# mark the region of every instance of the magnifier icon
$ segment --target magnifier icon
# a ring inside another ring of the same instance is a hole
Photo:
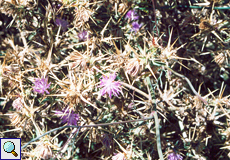
[[[3,147],[4,151],[8,153],[12,153],[16,158],[18,155],[14,150],[15,150],[15,146],[13,142],[9,141],[8,141],[4,143]]]

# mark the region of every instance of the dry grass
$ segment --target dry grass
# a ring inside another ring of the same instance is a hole
[[[228,17],[230,10],[230,4],[225,1],[175,1],[165,0],[161,2],[136,0],[76,1],[63,0],[58,1],[48,0],[30,1],[24,0],[0,0],[0,96],[0,125],[1,138],[21,138],[22,146],[22,159],[144,159],[171,159],[172,152],[185,159],[230,159],[230,153],[229,135],[230,107],[230,56],[229,49],[230,21]],[[111,99],[108,93],[102,94],[102,77],[112,78],[107,87],[115,87],[120,86],[117,97],[113,92]],[[33,88],[41,78],[46,78],[50,84],[43,92],[39,93]],[[109,77],[115,73],[115,78]]]

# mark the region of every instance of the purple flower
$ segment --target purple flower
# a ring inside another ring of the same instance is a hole
[[[55,20],[55,24],[58,26],[61,26],[64,32],[66,31],[69,25],[68,21],[67,21],[63,19],[58,18]]]
[[[121,85],[118,81],[114,81],[116,77],[116,76],[115,72],[114,74],[110,74],[110,76],[109,77],[105,76],[101,77],[103,78],[99,80],[101,81],[100,86],[101,87],[103,88],[100,91],[100,92],[102,96],[107,93],[108,94],[109,94],[110,99],[112,95],[112,94],[116,96],[118,96],[119,92],[123,93],[122,92],[121,89]]]
[[[138,30],[139,32],[140,27],[141,29],[142,24],[138,24],[138,22],[133,22],[132,25],[132,31],[135,31],[135,34]]]
[[[77,125],[77,123],[79,119],[79,114],[75,114],[73,110],[72,110],[70,114],[68,107],[66,110],[60,111],[55,111],[55,114],[59,114],[61,115],[62,123],[67,123],[69,125]]]
[[[138,14],[136,13],[134,9],[129,11],[128,11],[125,17],[126,18],[132,21],[133,20],[138,20],[139,18]]]
[[[106,149],[110,149],[111,144],[112,146],[112,141],[110,136],[108,134],[104,134],[102,138],[102,143],[105,147]]]
[[[87,39],[87,31],[83,30],[85,31],[81,31],[78,35],[79,39],[79,41],[86,41]]]
[[[168,160],[183,160],[183,157],[181,155],[174,152],[170,153],[168,156]]]
[[[44,94],[45,91],[48,95],[49,93],[47,89],[50,87],[50,82],[48,85],[48,78],[40,78],[42,79],[38,78],[34,80],[36,81],[34,82],[33,82],[35,86],[33,86],[33,90],[36,92],[41,93],[39,94]]]

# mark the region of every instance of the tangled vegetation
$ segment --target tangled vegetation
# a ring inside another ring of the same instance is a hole
[[[109,159],[116,160],[143,159],[155,160],[210,159],[230,159],[230,128],[229,124],[230,120],[230,54],[229,50],[230,32],[230,3],[225,0],[191,0],[187,1],[175,0],[101,0],[0,0],[0,119],[0,138],[21,138],[21,159]]]

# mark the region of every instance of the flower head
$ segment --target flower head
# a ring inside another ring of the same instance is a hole
[[[60,111],[55,111],[55,114],[59,114],[61,115],[62,123],[67,123],[69,125],[77,125],[77,123],[79,119],[79,114],[75,114],[72,110],[70,114],[70,112],[68,108],[66,110]]]
[[[105,76],[101,77],[103,78],[99,80],[101,81],[100,86],[101,87],[103,88],[100,91],[100,92],[102,96],[107,93],[108,94],[109,94],[110,99],[112,96],[112,94],[116,96],[118,96],[119,92],[122,93],[121,89],[121,85],[118,81],[114,81],[116,77],[116,76],[115,72],[114,74],[110,74],[110,76],[109,77]]]
[[[15,109],[20,110],[23,108],[23,102],[22,98],[18,97],[20,98],[15,99],[12,104],[12,105]]]
[[[105,147],[106,149],[110,149],[111,144],[112,146],[112,141],[110,136],[108,134],[104,134],[102,138],[102,143]]]
[[[64,32],[66,31],[69,25],[68,21],[67,21],[63,19],[58,18],[55,20],[55,24],[58,26],[61,26]]]
[[[126,157],[124,153],[122,153],[118,152],[120,153],[115,153],[113,157],[112,156],[112,160],[126,160]]]
[[[111,155],[113,148],[113,144],[112,137],[110,135],[106,134],[104,134],[101,140],[102,143],[104,147],[103,152],[103,154],[107,156]]]
[[[138,73],[141,67],[140,59],[138,58],[130,58],[132,59],[128,60],[127,65],[125,67],[127,73],[133,76],[136,76]]]
[[[39,94],[44,94],[45,91],[48,95],[49,93],[47,89],[50,87],[50,82],[48,85],[48,78],[40,78],[42,79],[38,78],[36,79],[35,80],[34,85],[36,86],[33,86],[33,90],[36,92],[41,93]]]
[[[78,35],[79,39],[79,41],[86,41],[87,39],[87,31],[83,30],[85,31],[81,31]]]
[[[183,160],[183,157],[181,155],[174,152],[170,153],[168,156],[168,160]]]
[[[136,13],[134,9],[129,11],[128,11],[125,17],[126,18],[132,21],[133,20],[138,20],[139,18],[138,14]]]
[[[137,22],[133,22],[132,25],[132,32],[133,30],[136,34],[137,30],[138,32],[140,28],[141,28],[142,24],[140,24]]]
[[[43,143],[39,145],[38,145],[35,150],[35,153],[38,157],[46,160],[47,159],[51,159],[53,157],[53,153],[51,147],[47,144]]]

